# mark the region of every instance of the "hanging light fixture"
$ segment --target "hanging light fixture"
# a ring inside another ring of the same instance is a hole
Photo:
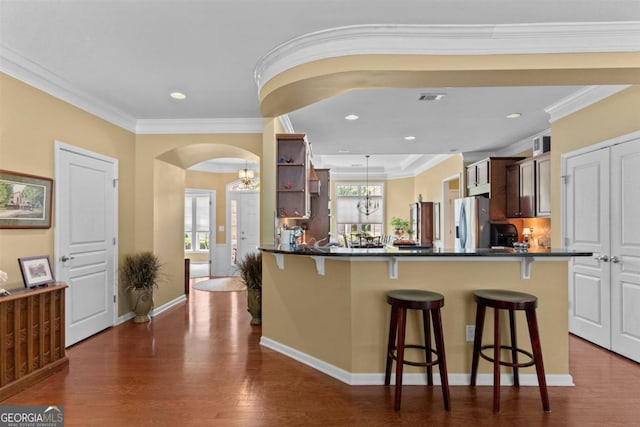
[[[248,169],[247,164],[247,162],[245,162],[245,168],[241,169],[240,169],[238,174],[241,181],[244,188],[249,187],[253,184],[254,172],[253,170]]]
[[[366,184],[365,188],[364,197],[358,201],[357,206],[359,211],[367,216],[375,212],[379,209],[380,205],[379,200],[370,198],[370,194],[368,180],[368,163],[370,155],[365,155],[366,161]]]

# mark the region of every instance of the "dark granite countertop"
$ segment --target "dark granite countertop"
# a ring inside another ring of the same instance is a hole
[[[509,248],[481,248],[470,250],[443,249],[423,248],[410,246],[398,247],[389,246],[382,248],[352,248],[330,247],[319,247],[301,246],[292,251],[288,250],[282,250],[276,245],[264,245],[259,248],[262,252],[281,254],[338,257],[510,257],[514,258],[529,257],[561,257],[592,256],[592,252],[574,251],[563,249],[550,249],[530,248],[526,251]]]

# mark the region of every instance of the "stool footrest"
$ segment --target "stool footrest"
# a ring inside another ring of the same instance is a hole
[[[525,350],[518,348],[514,348],[517,352],[525,355],[531,359],[526,362],[514,363],[501,360],[497,362],[502,366],[513,367],[517,367],[517,368],[533,366],[535,363],[534,357],[532,353]],[[483,353],[483,350],[491,349],[491,350],[495,349],[493,345],[482,345],[479,355],[484,359],[490,362],[494,363],[494,358],[490,357]],[[499,349],[512,351],[513,347],[511,346],[501,345]]]
[[[406,365],[422,367],[427,367],[436,365],[440,364],[438,358],[430,362],[418,362],[410,361],[405,359],[403,362]],[[437,356],[437,351],[431,348],[427,348],[426,346],[410,344],[409,345],[405,344],[404,348],[412,348],[416,349],[429,350],[433,354]],[[397,362],[397,358],[396,354],[397,346],[389,352],[389,357],[390,357]]]

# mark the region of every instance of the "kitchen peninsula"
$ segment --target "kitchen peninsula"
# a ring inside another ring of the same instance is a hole
[[[317,248],[299,248],[294,251],[282,251],[276,246],[263,246],[263,308],[262,345],[301,361],[348,384],[382,384],[390,313],[385,296],[387,291],[402,288],[425,289],[445,295],[445,305],[442,311],[446,353],[450,385],[468,385],[473,343],[466,340],[466,326],[475,324],[475,307],[471,291],[482,288],[515,290],[534,294],[539,298],[538,315],[548,385],[572,385],[572,378],[569,372],[567,272],[571,257],[592,255],[588,253],[549,249],[538,249],[522,252],[511,249],[445,250],[402,249],[391,247],[379,249]],[[415,312],[408,319],[407,342],[417,342],[421,321]],[[519,346],[530,349],[525,319],[517,316]],[[405,372],[405,384],[424,384],[424,375],[414,368]],[[491,384],[490,364],[482,364],[477,384]],[[521,375],[521,384],[537,384],[534,369],[525,368]],[[485,332],[493,327],[488,315]],[[421,354],[409,354],[415,361]]]

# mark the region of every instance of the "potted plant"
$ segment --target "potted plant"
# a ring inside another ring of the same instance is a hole
[[[158,285],[159,277],[161,269],[161,264],[158,257],[151,252],[142,252],[125,256],[120,271],[120,280],[128,294],[130,308],[135,314],[134,323],[141,323],[150,321],[149,313],[154,306],[153,291]]]
[[[405,231],[409,229],[409,221],[403,219],[399,217],[398,217],[393,216],[391,220],[391,224],[392,226],[395,230],[395,234],[399,237],[403,235]]]
[[[260,252],[255,253],[249,253],[242,259],[238,262],[241,278],[247,287],[247,308],[252,317],[251,322],[252,325],[261,325],[262,289],[262,258]]]

